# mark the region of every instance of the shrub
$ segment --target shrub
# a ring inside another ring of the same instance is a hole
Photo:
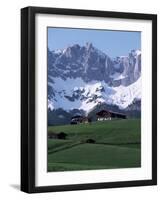
[[[86,143],[94,143],[97,142],[93,139],[88,139],[87,138]]]

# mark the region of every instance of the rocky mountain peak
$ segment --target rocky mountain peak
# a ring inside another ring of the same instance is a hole
[[[85,46],[88,51],[92,49],[94,49],[93,44],[91,42],[87,42]]]
[[[64,49],[60,50],[50,51],[48,48],[48,106],[54,108],[56,104],[56,106],[61,108],[64,104],[64,109],[75,108],[79,108],[85,110],[91,109],[99,103],[105,102],[106,103],[119,106],[123,108],[131,104],[134,98],[141,98],[140,86],[141,80],[141,50],[134,50],[130,51],[128,55],[124,56],[118,56],[113,59],[106,54],[95,47],[94,47],[92,43],[86,43],[85,46],[81,46],[78,44],[71,45]]]
[[[107,55],[92,45],[94,44],[88,42],[83,46],[78,45],[80,44],[75,44],[64,49],[65,50],[50,52],[52,51],[48,50],[48,71],[51,76],[56,77],[61,77],[62,79],[73,78],[82,78],[85,82],[89,82],[93,80],[104,81],[110,85],[115,87],[121,85],[125,85],[125,86],[129,85],[133,83],[140,77],[141,73],[141,51],[137,50],[133,50],[126,56],[119,56],[114,59],[112,59]]]

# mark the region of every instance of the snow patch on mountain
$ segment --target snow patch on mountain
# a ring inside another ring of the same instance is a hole
[[[128,77],[123,75],[123,74],[116,72],[116,73],[110,76],[110,78],[111,78],[115,81],[116,80],[120,80],[125,78]]]
[[[48,102],[48,106],[51,110],[59,108],[61,108],[67,111],[74,109],[77,109],[86,111],[87,113],[91,111],[96,105],[103,103],[105,103],[113,105],[117,105],[119,108],[124,109],[133,102],[134,99],[141,99],[141,78],[139,78],[136,82],[132,84],[127,87],[123,86],[116,87],[112,87],[108,86],[108,84],[103,81],[92,81],[88,83],[84,82],[81,78],[72,79],[74,78],[68,78],[64,80],[60,78],[54,78],[50,78],[53,79],[53,82],[49,82],[48,84],[53,87],[54,94],[53,98],[49,101]]]
[[[141,76],[136,82],[126,87],[125,86],[121,86],[114,88],[112,88],[116,91],[115,95],[110,96],[110,97],[112,101],[111,103],[114,105],[120,106],[119,107],[120,109],[124,109],[128,107],[133,101],[137,99],[140,100],[141,98]]]
[[[48,109],[53,110],[54,110],[54,102],[53,102],[49,100],[48,101]]]
[[[115,58],[110,58],[109,56],[92,45],[92,43],[86,43],[85,47],[78,44],[75,44],[59,50],[59,49],[51,51],[48,48],[48,108],[51,110],[61,108],[67,111],[74,109],[78,109],[83,110],[88,113],[96,106],[103,103],[110,105],[115,105],[122,109],[126,109],[130,105],[137,99],[141,100],[141,50],[134,50],[130,51],[128,55],[124,56],[118,56]]]

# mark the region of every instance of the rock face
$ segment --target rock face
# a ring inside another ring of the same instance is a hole
[[[122,79],[118,80],[118,83],[115,82],[117,82],[117,80],[113,82],[114,84],[116,83],[117,85],[123,85],[127,86],[133,83],[140,77],[141,73],[141,53],[138,49],[137,51],[132,50],[129,54],[129,56],[125,57],[118,57],[116,61],[115,59],[116,66],[118,67],[119,73],[121,73],[122,77]]]
[[[140,77],[141,69],[141,53],[138,49],[137,51],[133,50],[126,56],[119,57],[112,59],[107,55],[94,47],[91,43],[87,43],[86,46],[80,46],[76,44],[63,50],[57,51],[53,51],[51,53],[48,49],[48,73],[53,77],[61,77],[62,79],[73,78],[78,78],[78,77],[82,78],[85,82],[89,82],[93,80],[104,81],[112,86],[116,86],[123,85],[127,86],[134,82]]]
[[[61,50],[50,51],[48,48],[48,108],[52,110],[60,108],[67,111],[75,109],[80,110],[87,112],[91,111],[94,107],[100,104],[104,103],[110,105],[115,105],[119,107],[119,109],[134,109],[136,106],[130,106],[134,101],[136,102],[141,99],[141,50],[133,50],[126,56],[119,56],[115,58],[111,58],[107,55],[93,46],[91,43],[86,43],[85,47],[77,44],[66,48]]]

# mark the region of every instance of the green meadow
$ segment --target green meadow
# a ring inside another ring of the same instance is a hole
[[[102,169],[128,168],[139,167],[141,166],[141,124],[140,119],[123,119],[119,120],[115,120],[100,122],[94,122],[91,124],[66,125],[58,126],[48,126],[48,134],[55,133],[63,132],[67,134],[66,139],[48,139],[48,171],[62,171],[79,170]],[[86,142],[91,139],[95,142],[91,143]]]

